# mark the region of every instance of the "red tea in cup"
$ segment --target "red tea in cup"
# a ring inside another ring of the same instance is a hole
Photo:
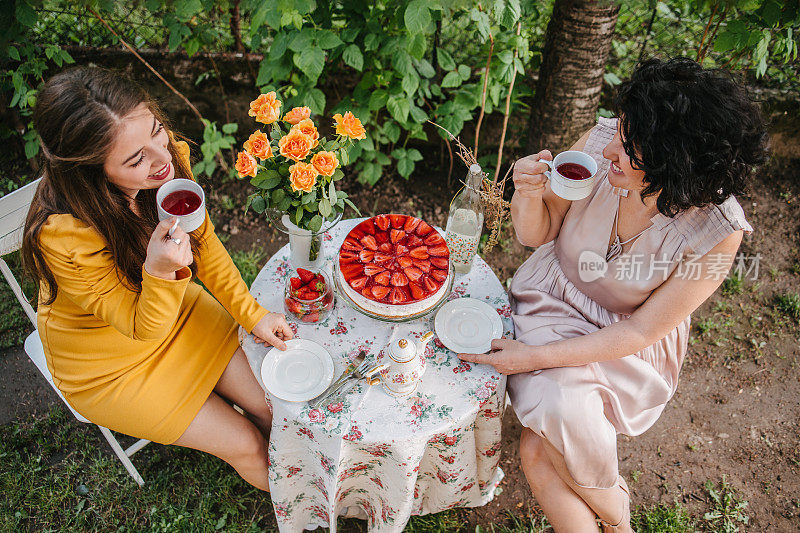
[[[187,215],[197,210],[200,206],[202,202],[200,196],[193,192],[188,190],[177,190],[167,195],[161,203],[162,208],[167,212],[172,215],[180,216]]]
[[[573,180],[582,180],[591,177],[591,173],[588,169],[581,165],[576,163],[567,162],[561,164],[556,167],[556,171],[564,177]]]

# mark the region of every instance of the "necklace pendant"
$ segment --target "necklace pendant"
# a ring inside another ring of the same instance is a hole
[[[606,254],[606,262],[610,261],[617,257],[622,251],[622,246],[618,235],[617,235],[609,248]]]

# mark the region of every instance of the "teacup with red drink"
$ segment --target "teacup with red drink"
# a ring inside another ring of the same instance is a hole
[[[188,233],[199,228],[205,219],[205,211],[204,207],[205,199],[203,190],[197,183],[189,179],[174,179],[160,187],[156,195],[158,215],[161,221],[176,217],[181,228]]]
[[[591,193],[596,177],[598,167],[594,158],[583,152],[574,150],[560,152],[552,161],[541,159],[539,161],[547,164],[551,169],[544,173],[549,178],[552,191],[557,195],[565,199],[574,201],[584,199]]]

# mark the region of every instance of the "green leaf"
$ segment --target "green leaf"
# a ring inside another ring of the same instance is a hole
[[[311,48],[314,34],[312,29],[307,29],[293,32],[288,44],[288,48],[295,52],[303,52],[303,51]]]
[[[409,113],[409,101],[402,96],[391,95],[387,102],[387,109],[394,119],[401,123],[407,121]]]
[[[202,3],[198,0],[182,0],[174,4],[175,12],[176,17],[183,22],[187,22],[195,15],[203,9]]]
[[[316,189],[312,189],[312,191],[308,193],[303,194],[302,197],[301,201],[301,205],[306,205],[317,200],[317,194]]]
[[[332,181],[336,181],[340,180],[344,177],[344,173],[341,169],[337,169],[334,173],[332,177]],[[344,193],[341,191],[337,191],[337,195],[340,195]]]
[[[401,49],[395,52],[392,58],[392,64],[395,70],[400,74],[404,76],[411,73],[416,73],[410,55],[406,51]]]
[[[18,22],[28,27],[34,27],[38,19],[38,15],[32,6],[25,0],[18,0],[16,3],[16,18]]]
[[[451,55],[445,50],[441,48],[437,48],[437,55],[439,64],[443,70],[448,71],[454,70],[457,67]]]
[[[410,35],[408,40],[406,49],[410,55],[418,59],[422,59],[425,53],[427,45],[427,40],[425,36],[420,33]]]
[[[238,128],[238,123],[227,123],[222,126],[222,131],[226,134],[232,134],[237,132]]]
[[[328,195],[329,201],[333,204],[335,204],[337,199],[336,189],[334,180],[331,180],[329,184],[328,191]]]
[[[314,216],[313,216],[309,222],[308,227],[311,231],[316,232],[320,231],[323,223],[323,218],[319,214]]]
[[[407,158],[403,158],[398,160],[397,165],[397,169],[399,174],[403,177],[407,179],[413,171],[415,166],[414,162]]]
[[[311,88],[304,96],[304,101],[314,114],[323,114],[325,110],[326,100],[324,92],[317,88]]]
[[[205,166],[205,162],[203,161],[198,161],[192,168],[192,175],[195,176],[199,176],[204,172]]]
[[[441,87],[446,88],[452,88],[460,86],[462,82],[460,75],[457,71],[452,71],[447,73],[447,74],[442,81]]]
[[[342,40],[333,32],[329,30],[321,30],[317,32],[317,42],[319,46],[323,49],[331,49],[344,44]]]
[[[342,57],[345,63],[359,71],[361,71],[363,67],[363,56],[361,51],[357,45],[351,44],[343,51]]]
[[[263,197],[257,196],[252,200],[251,204],[254,210],[258,213],[263,213],[266,207],[266,203]]]
[[[432,66],[427,60],[423,59],[419,59],[416,64],[416,68],[420,75],[426,78],[431,78],[435,75],[435,71]]]
[[[469,67],[466,65],[462,64],[458,66],[458,73],[462,80],[463,81],[464,81],[468,80],[471,75],[471,71]]]
[[[286,192],[282,189],[274,189],[271,194],[271,202],[273,206],[277,204],[281,204],[286,197]]]
[[[412,148],[407,150],[406,157],[410,159],[412,161],[421,161],[423,158],[422,154],[416,149]]]
[[[427,31],[432,21],[428,3],[424,0],[412,0],[408,5],[405,11],[404,18],[406,28],[412,33],[422,33]]]
[[[371,93],[368,105],[370,111],[375,111],[383,108],[386,104],[389,96],[386,90],[382,89],[377,89]]]
[[[322,72],[324,67],[325,55],[322,49],[317,47],[310,47],[297,54],[294,55],[294,63],[299,68],[312,80],[316,80]]]
[[[365,51],[369,51],[376,50],[380,44],[380,40],[379,36],[373,33],[370,33],[365,37],[364,42],[364,47]]]
[[[354,210],[359,217],[361,216],[361,212],[360,211],[349,199],[345,198],[344,201],[344,202]]]
[[[339,159],[341,162],[342,166],[345,166],[349,164],[349,156],[347,148],[344,147],[339,150]],[[334,175],[334,180],[335,178],[335,173]]]
[[[330,202],[327,198],[323,198],[319,203],[319,211],[322,216],[327,218],[332,213],[332,207]]]
[[[396,122],[392,121],[387,121],[384,126],[384,131],[391,143],[396,143],[399,139],[401,131],[400,126]]]
[[[411,103],[410,108],[410,113],[411,117],[415,122],[419,123],[423,123],[427,121],[429,117],[426,112],[419,107]]]
[[[403,79],[401,84],[404,91],[411,97],[415,93],[419,86],[419,78],[416,74],[414,75],[406,75]]]
[[[8,55],[11,59],[16,61],[20,61],[20,56],[19,52],[16,47],[12,46],[8,46]]]

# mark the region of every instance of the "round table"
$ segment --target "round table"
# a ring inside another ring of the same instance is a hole
[[[389,396],[380,385],[360,384],[332,402],[311,410],[307,402],[288,402],[266,394],[273,407],[273,423],[269,446],[269,478],[272,500],[280,531],[299,531],[327,526],[335,533],[337,515],[366,517],[371,531],[402,531],[411,515],[434,513],[456,507],[476,507],[490,502],[504,472],[498,467],[502,420],[505,404],[506,378],[491,367],[463,362],[436,338],[426,348],[427,369],[416,391],[406,399]],[[315,325],[289,321],[298,338],[310,339],[324,346],[333,356],[337,377],[361,349],[367,351],[367,360],[374,362],[378,353],[385,348],[396,327],[399,334],[418,336],[433,329],[433,314],[415,321],[397,325],[370,319],[347,306],[337,295],[335,307],[328,319]],[[491,268],[478,256],[471,272],[456,276],[450,298],[469,297],[488,302],[502,317],[505,337],[513,336],[511,312],[506,292]],[[250,288],[253,295],[266,309],[283,312],[283,288],[291,271],[287,244],[267,262]],[[344,237],[361,219],[343,220],[324,237],[328,273]],[[240,340],[252,369],[262,387],[260,367],[270,351],[240,329]]]

